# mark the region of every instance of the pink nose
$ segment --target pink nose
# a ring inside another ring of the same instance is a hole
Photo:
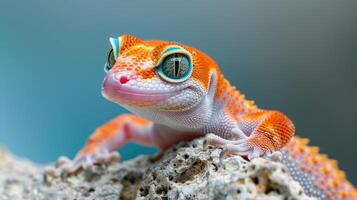
[[[103,90],[121,90],[126,83],[130,80],[128,75],[124,74],[118,75],[120,76],[114,76],[116,75],[110,72],[106,75],[106,76],[103,82],[102,87]]]
[[[127,83],[129,80],[130,79],[126,76],[124,75],[120,77],[119,80],[120,83],[123,84]]]

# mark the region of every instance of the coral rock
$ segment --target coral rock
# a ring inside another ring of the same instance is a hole
[[[286,167],[280,163],[260,158],[248,161],[239,156],[223,156],[222,149],[218,149],[209,147],[205,148],[203,144],[205,138],[201,138],[188,142],[183,142],[154,157],[146,156],[140,156],[132,160],[121,162],[116,162],[110,165],[95,166],[72,175],[57,177],[52,177],[44,173],[44,168],[28,161],[17,158],[3,150],[0,150],[0,199],[75,199],[79,200],[100,199],[112,200],[123,199],[253,199],[312,199],[306,196],[301,186],[291,178]]]

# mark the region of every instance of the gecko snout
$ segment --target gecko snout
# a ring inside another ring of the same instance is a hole
[[[108,73],[103,82],[102,88],[105,90],[108,89],[108,90],[115,89],[113,90],[118,90],[122,89],[123,85],[125,85],[130,79],[128,75],[129,74],[120,74]]]

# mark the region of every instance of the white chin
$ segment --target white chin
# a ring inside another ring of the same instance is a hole
[[[191,89],[186,89],[181,92],[158,103],[155,107],[156,108],[160,110],[167,111],[185,111],[190,109],[194,107],[199,104],[202,100],[202,95],[199,94]]]

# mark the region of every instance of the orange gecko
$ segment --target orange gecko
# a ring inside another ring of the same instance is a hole
[[[165,149],[180,141],[205,136],[207,144],[223,148],[225,152],[243,156],[248,159],[264,156],[268,158],[275,152],[280,152],[280,162],[287,166],[293,178],[302,185],[306,194],[321,199],[357,199],[357,190],[344,178],[344,173],[337,168],[336,162],[319,153],[317,148],[307,146],[307,140],[294,137],[295,131],[294,125],[289,118],[279,111],[259,109],[253,102],[248,100],[225,79],[215,61],[207,55],[199,50],[179,43],[154,40],[142,40],[129,34],[116,38],[110,38],[111,48],[105,68],[106,74],[102,87],[103,96],[110,101],[119,104],[134,114],[121,115],[96,129],[83,148],[72,161],[67,162],[61,170],[73,171],[97,163],[115,158],[112,153],[129,141]]]

